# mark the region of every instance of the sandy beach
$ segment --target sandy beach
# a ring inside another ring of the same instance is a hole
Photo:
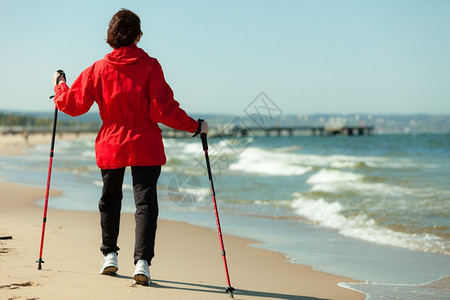
[[[217,232],[180,222],[159,220],[156,245],[156,255],[150,268],[153,284],[148,287],[132,285],[134,232],[134,215],[122,214],[119,242],[119,269],[117,277],[98,274],[103,258],[99,250],[101,237],[98,213],[55,210],[49,210],[45,238],[42,270],[36,270],[41,234],[43,209],[35,205],[35,201],[44,196],[45,188],[28,187],[10,183],[0,182],[1,197],[0,204],[0,237],[12,237],[12,239],[0,239],[0,299],[144,299],[228,299],[225,289],[227,285]],[[232,286],[236,289],[234,299],[364,299],[364,295],[338,286],[339,282],[354,282],[354,280],[316,271],[309,267],[286,262],[285,255],[251,247],[255,241],[224,235],[227,256]],[[24,137],[6,137],[0,136],[0,154],[17,154],[26,145]],[[31,136],[27,144],[45,143],[51,138],[47,135],[39,138]],[[59,191],[52,191],[51,195],[58,195]]]

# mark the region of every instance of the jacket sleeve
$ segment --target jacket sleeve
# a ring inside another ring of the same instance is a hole
[[[56,85],[54,89],[55,93],[54,101],[57,108],[61,111],[73,117],[81,115],[88,111],[94,102],[94,79],[92,75],[93,67],[90,67],[81,73],[72,85],[70,89],[65,82]]]
[[[198,126],[198,122],[192,118],[188,116],[186,112],[182,109],[180,107],[179,103],[174,99],[174,95],[172,90],[165,80],[162,69],[158,61],[156,61],[150,75],[150,85],[149,89],[150,107],[150,116],[153,122],[160,123],[175,129],[180,130],[187,131],[192,133],[196,131]]]

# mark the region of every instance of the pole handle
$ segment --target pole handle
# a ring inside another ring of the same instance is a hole
[[[58,113],[58,109],[55,105],[54,114],[54,118],[52,134],[51,147],[50,151],[50,155],[53,156],[54,154],[55,138],[56,134],[57,122]]]
[[[200,134],[202,142],[203,150],[206,151],[208,150],[207,135],[206,133],[202,133]]]

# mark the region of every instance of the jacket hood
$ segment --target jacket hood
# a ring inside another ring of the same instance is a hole
[[[132,67],[144,61],[149,59],[148,55],[145,51],[138,47],[134,43],[132,45],[115,49],[111,52],[105,55],[104,61],[109,64],[115,68],[125,68]]]

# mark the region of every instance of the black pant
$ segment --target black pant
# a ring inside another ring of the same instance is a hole
[[[154,255],[155,234],[156,234],[158,212],[157,191],[157,183],[161,170],[161,166],[137,166],[131,167],[133,182],[134,199],[136,207],[135,218],[136,225],[135,234],[134,264],[141,259],[147,260],[149,266]],[[103,182],[102,196],[99,202],[99,206],[102,232],[102,244],[100,249],[104,255],[109,253],[118,251],[117,241],[119,232],[121,204],[123,196],[122,190],[125,168],[117,169],[102,169],[101,171]]]

